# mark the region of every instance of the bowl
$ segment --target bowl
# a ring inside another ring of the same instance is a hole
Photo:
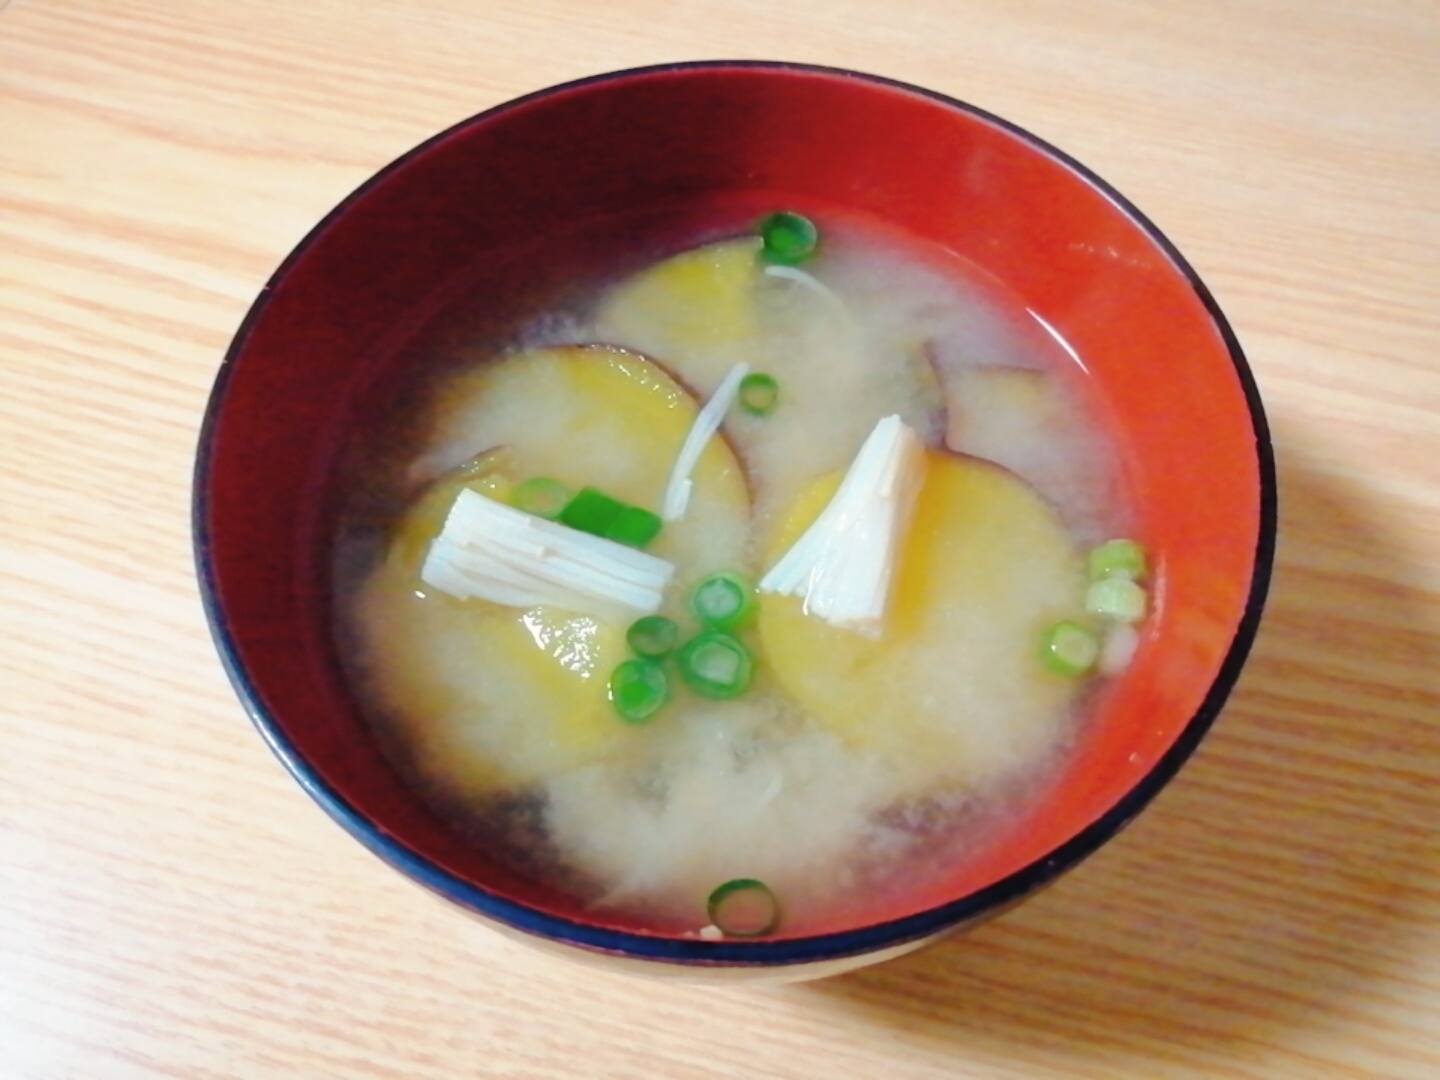
[[[1276,485],[1262,404],[1238,342],[1205,285],[1163,234],[1116,190],[1056,148],[981,109],[898,81],[783,62],[680,63],[608,74],[550,88],[482,113],[430,139],[385,168],[336,207],[285,260],[251,307],[220,369],[204,423],[195,474],[194,531],[200,588],[219,655],[255,727],[296,780],[356,840],[411,880],[494,926],[532,943],[622,969],[695,978],[816,978],[900,954],[1008,908],[1076,865],[1133,820],[1195,750],[1237,680],[1261,618],[1275,541]],[[543,252],[484,280],[483,315],[525,303],[600,265],[616,244],[712,226],[717,214],[745,205],[836,206],[864,213],[967,257],[1004,283],[1082,360],[1131,459],[1135,511],[1156,563],[1148,638],[1129,671],[1100,691],[1095,716],[1059,778],[1009,842],[918,893],[905,909],[817,935],[717,941],[646,931],[538,886],[454,831],[401,779],[364,722],[345,680],[331,627],[330,546],[335,505],[326,484],[347,427],[364,414],[363,401],[425,365],[416,335],[462,289],[476,290],[477,253]]]

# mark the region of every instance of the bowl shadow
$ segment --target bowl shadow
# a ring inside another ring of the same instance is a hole
[[[1325,1060],[1319,1028],[1365,1030],[1357,1041],[1389,1077],[1420,1066],[1392,1017],[1423,927],[1440,913],[1440,622],[1434,601],[1386,525],[1387,509],[1377,497],[1324,471],[1320,457],[1280,427],[1276,445],[1280,485],[1280,540],[1270,598],[1257,642],[1240,685],[1199,753],[1131,829],[1054,887],[1001,919],[911,957],[830,980],[788,988],[791,1004],[881,1026],[921,1050],[968,1058],[1045,1054],[1072,1065],[1149,1070],[1234,1062],[1242,1044],[1314,1045],[1312,1063]]]

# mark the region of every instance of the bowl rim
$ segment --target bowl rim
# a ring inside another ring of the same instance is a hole
[[[660,63],[600,73],[556,84],[509,100],[453,124],[390,161],[342,199],[295,246],[268,279],[244,317],[219,366],[200,429],[192,485],[192,535],[201,602],[223,667],[254,727],[293,778],[342,828],[378,857],[425,888],[477,914],[526,933],[591,951],[668,964],[732,968],[772,968],[839,960],[932,937],[1018,902],[1080,863],[1120,831],[1169,783],[1209,730],[1237,682],[1257,634],[1272,575],[1277,533],[1278,497],[1273,449],[1258,387],[1239,341],[1207,286],[1169,238],[1129,199],[1075,158],[1018,125],[959,99],[896,79],[839,67],[786,61],[717,59]],[[845,931],[774,941],[732,942],[654,935],[589,925],[528,907],[452,874],[391,836],[331,787],[302,756],[265,705],[240,661],[219,595],[209,540],[209,466],[229,379],[273,292],[303,255],[358,200],[393,173],[458,132],[535,101],[596,85],[662,74],[726,69],[808,74],[847,79],[921,96],[989,123],[1064,166],[1114,204],[1166,256],[1194,290],[1226,348],[1242,391],[1253,429],[1259,486],[1259,523],[1250,588],[1229,649],[1199,708],[1154,766],[1109,810],[1047,855],[969,895],[903,917]]]

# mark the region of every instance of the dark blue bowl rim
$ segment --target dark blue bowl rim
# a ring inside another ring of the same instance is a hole
[[[305,790],[337,823],[376,855],[423,886],[461,906],[523,932],[588,950],[677,965],[768,967],[815,963],[855,956],[919,941],[999,910],[1036,891],[1090,855],[1131,821],[1175,775],[1209,730],[1238,680],[1258,630],[1271,577],[1277,532],[1278,498],[1272,444],[1258,388],[1237,338],[1208,288],[1164,233],[1130,201],[1076,159],[1020,127],[963,101],[897,80],[840,68],[780,61],[714,60],[659,64],[603,73],[548,87],[474,115],[429,138],[381,169],[333,208],[288,255],[263,288],[246,315],[219,368],[200,431],[193,482],[192,525],[198,580],[205,613],[223,666],[252,722],[280,761]],[[1046,856],[970,896],[899,919],[844,932],[790,940],[734,943],[660,937],[584,925],[521,905],[450,874],[389,835],[332,789],[297,751],[276,717],[270,714],[238,658],[226,617],[219,603],[208,535],[208,476],[212,447],[231,373],[274,288],[310,246],[357,200],[389,175],[456,132],[533,101],[595,84],[660,74],[722,69],[743,69],[812,74],[851,79],[926,97],[995,125],[1064,165],[1121,209],[1164,252],[1190,283],[1226,345],[1252,419],[1260,486],[1260,518],[1250,590],[1232,644],[1201,706],[1157,764],[1100,818]]]

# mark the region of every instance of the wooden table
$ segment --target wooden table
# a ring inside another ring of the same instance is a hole
[[[1169,2],[750,0],[412,0],[408,3],[266,0],[15,0],[0,12],[0,995],[0,1076],[26,1078],[608,1078],[1440,1077],[1440,61],[1440,7],[1434,0]],[[812,61],[885,73],[980,104],[1063,146],[1127,193],[1181,246],[1211,285],[1246,345],[1269,407],[1280,461],[1282,538],[1271,604],[1247,675],[1199,756],[1135,827],[1047,894],[974,934],[889,965],[812,986],[707,989],[638,982],[539,956],[432,902],[348,839],[291,782],[247,723],[213,653],[192,580],[188,489],[198,422],[225,344],[271,270],[319,217],[374,170],[438,129],[522,92],[603,70],[674,59],[757,56]]]

